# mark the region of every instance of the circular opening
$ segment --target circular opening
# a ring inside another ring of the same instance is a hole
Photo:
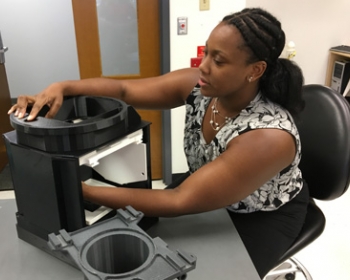
[[[112,274],[119,274],[131,271],[141,266],[147,259],[150,253],[147,243],[139,238],[132,235],[120,234],[116,234],[114,235],[106,236],[94,242],[88,249],[86,255],[87,262],[94,269],[103,273]]]

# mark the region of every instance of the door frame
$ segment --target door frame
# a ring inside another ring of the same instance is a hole
[[[168,72],[170,67],[162,62],[162,58],[166,61],[170,61],[169,54],[169,50],[164,52],[164,46],[170,44],[169,31],[169,1],[154,0],[149,3],[142,0],[137,0],[138,26],[143,32],[139,33],[140,67],[140,73],[137,75],[108,75],[108,78],[121,79],[135,79],[161,75]],[[76,37],[79,65],[80,79],[103,76],[102,63],[100,59],[100,51],[98,22],[96,4],[95,0],[87,0],[86,2],[81,0],[72,0],[73,15]],[[153,123],[150,133],[157,137],[151,142],[151,154],[155,157],[151,159],[152,165],[152,177],[161,179],[166,178],[165,181],[169,181],[169,174],[171,174],[171,166],[169,170],[171,146],[169,146],[170,136],[170,131],[162,132],[163,127],[169,128],[165,124],[169,123],[170,112],[163,114],[162,110],[149,111],[145,110],[138,110],[142,118]],[[163,123],[163,116],[168,120]],[[167,174],[162,174],[165,168]],[[147,26],[153,30],[147,30]],[[165,158],[166,164],[162,163]],[[159,23],[164,22],[165,26]],[[162,32],[165,37],[162,37]],[[158,15],[154,16],[157,12]]]
[[[161,59],[160,57],[161,65],[160,70],[161,74],[164,74],[170,72],[170,9],[169,0],[159,0],[160,30],[160,43]],[[163,110],[162,113],[162,166],[163,182],[168,185],[172,182],[172,153],[171,146],[172,148],[171,139],[171,110]]]
[[[0,131],[0,173],[8,163],[8,158],[5,143],[2,138],[2,134],[9,132],[13,129],[10,123],[10,120],[7,112],[11,106],[11,99],[7,77],[5,63],[5,53],[7,49],[2,43],[1,32],[0,35],[0,75]]]

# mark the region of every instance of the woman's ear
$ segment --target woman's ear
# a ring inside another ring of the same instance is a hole
[[[253,62],[252,68],[252,72],[250,77],[253,77],[250,80],[250,82],[252,82],[258,79],[263,75],[266,70],[267,66],[267,63],[264,61],[259,61],[254,63]]]

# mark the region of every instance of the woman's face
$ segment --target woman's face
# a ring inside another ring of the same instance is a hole
[[[248,79],[252,74],[253,64],[247,64],[248,58],[248,52],[243,48],[238,47],[243,45],[243,39],[238,30],[234,26],[223,23],[220,23],[211,33],[206,44],[205,55],[199,68],[200,72],[200,78],[199,83],[201,87],[201,91],[203,95],[211,97],[220,97],[240,94],[238,93],[244,94],[244,91],[249,84]]]

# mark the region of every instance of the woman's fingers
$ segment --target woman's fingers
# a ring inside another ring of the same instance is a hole
[[[17,98],[17,103],[11,107],[9,111],[8,110],[8,114],[14,113],[16,117],[21,118],[22,118],[25,116],[28,105],[35,103],[35,96],[28,96],[22,95]]]

